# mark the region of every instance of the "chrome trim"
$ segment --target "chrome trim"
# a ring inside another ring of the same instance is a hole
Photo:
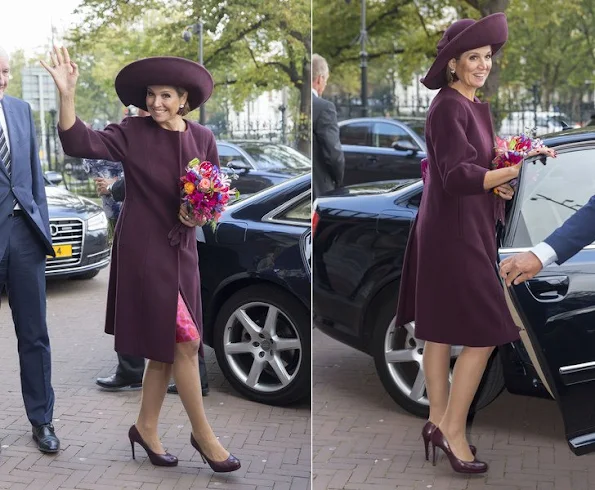
[[[592,369],[595,369],[595,361],[584,363],[574,365],[564,366],[559,368],[559,373],[562,375],[572,374]]]
[[[106,252],[109,253],[110,251],[109,247],[108,249],[106,249],[96,253],[88,255],[87,258],[92,258],[99,255],[105,254]]]
[[[90,270],[103,268],[109,265],[110,261],[110,257],[107,257],[105,260],[92,264],[84,266],[75,267],[62,269],[46,270],[45,274],[46,276],[63,275],[71,273],[80,272],[84,272]]]
[[[298,202],[302,200],[305,196],[311,193],[311,189],[308,189],[293,198],[274,209],[262,217],[261,221],[266,222],[284,224],[296,226],[309,227],[311,222],[285,220],[283,219],[276,219],[275,216],[277,216],[293,206]]]

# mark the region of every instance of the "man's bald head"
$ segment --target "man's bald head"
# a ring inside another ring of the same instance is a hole
[[[0,46],[0,101],[3,97],[5,91],[8,85],[10,73],[10,58],[6,50]]]

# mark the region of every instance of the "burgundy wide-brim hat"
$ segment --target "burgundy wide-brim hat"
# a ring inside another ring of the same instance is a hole
[[[176,57],[149,57],[130,63],[119,72],[115,80],[115,88],[119,98],[125,106],[132,105],[147,111],[146,100],[147,87],[153,85],[164,85],[182,88],[188,92],[188,103],[191,111],[205,103],[212,94],[214,83],[211,74],[200,64],[187,59]]]
[[[449,61],[467,51],[485,46],[492,46],[492,54],[497,53],[506,42],[508,35],[508,28],[505,13],[495,13],[476,21],[472,19],[464,19],[454,22],[445,32],[437,46],[437,56],[425,77],[420,80],[428,89],[439,89],[447,84],[446,69]]]

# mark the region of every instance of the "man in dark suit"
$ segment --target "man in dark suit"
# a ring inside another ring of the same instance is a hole
[[[502,261],[500,265],[500,274],[508,286],[514,283],[516,285],[530,279],[540,272],[542,268],[547,266],[554,262],[560,265],[576,254],[583,248],[595,240],[595,196],[592,196],[588,203],[576,212],[548,237],[529,251],[517,254]]]
[[[51,353],[46,321],[46,298],[45,275],[46,255],[54,256],[51,238],[48,210],[42,168],[39,160],[36,134],[30,105],[23,101],[3,94],[9,82],[10,68],[8,54],[0,47],[0,291],[6,287],[17,337],[22,393],[27,416],[32,426],[32,434],[40,451],[47,453],[57,453],[60,445],[52,424],[54,401],[54,393],[51,383]]]
[[[137,390],[142,388],[142,382],[145,366],[145,359],[118,353],[118,364],[115,373],[107,377],[101,377],[96,379],[96,384],[102,388],[109,391],[116,391]],[[123,202],[125,198],[125,179],[123,177],[110,179],[99,178],[95,179],[97,193],[100,195],[111,195],[116,202]],[[203,357],[199,355],[199,370],[201,382],[202,395],[207,396],[209,392],[209,388],[205,362]],[[173,383],[168,388],[168,393],[174,394],[178,394],[177,387]]]
[[[313,152],[312,171],[312,195],[314,199],[338,187],[342,186],[343,180],[345,161],[339,138],[339,131],[335,106],[332,102],[325,100],[321,98],[329,77],[329,69],[325,59],[315,53],[312,57],[312,68],[311,72],[313,97],[312,102]]]

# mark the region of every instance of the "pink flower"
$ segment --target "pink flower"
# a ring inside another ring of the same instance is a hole
[[[203,178],[198,185],[201,190],[206,190],[210,189],[211,183],[209,179],[205,178]]]

